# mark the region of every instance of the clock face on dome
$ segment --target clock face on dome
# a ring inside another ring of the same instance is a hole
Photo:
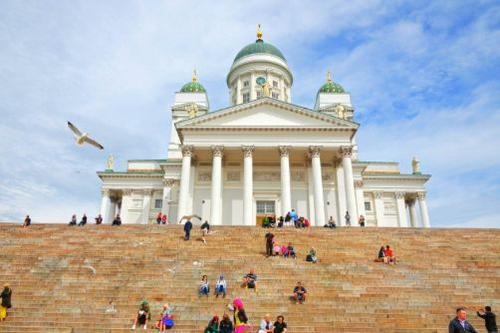
[[[263,85],[266,83],[266,79],[263,77],[258,77],[256,80],[256,82],[257,84],[262,86]]]

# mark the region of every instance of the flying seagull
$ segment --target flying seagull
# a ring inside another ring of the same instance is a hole
[[[101,150],[105,148],[104,147],[96,141],[89,137],[88,133],[84,133],[82,134],[80,130],[70,122],[68,121],[67,123],[69,128],[70,128],[74,135],[76,140],[76,144],[81,146],[85,143],[87,143],[96,147]]]

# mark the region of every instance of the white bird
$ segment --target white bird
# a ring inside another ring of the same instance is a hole
[[[99,143],[93,139],[89,137],[88,133],[83,133],[75,126],[70,122],[68,121],[67,123],[69,128],[70,128],[74,135],[76,140],[76,144],[81,146],[85,143],[87,143],[96,147],[101,150],[105,148]]]

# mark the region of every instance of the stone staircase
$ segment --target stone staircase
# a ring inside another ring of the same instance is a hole
[[[134,225],[69,227],[65,225],[34,225],[27,229],[11,224],[0,224],[0,285],[8,281],[13,289],[13,307],[6,322],[0,324],[0,332],[129,332],[140,301],[144,298],[150,301],[154,320],[158,315],[162,304],[167,303],[174,307],[176,325],[173,332],[201,332],[214,314],[222,315],[231,299],[236,296],[243,299],[251,323],[256,327],[264,314],[283,314],[292,332],[445,332],[457,306],[467,306],[472,325],[484,332],[483,321],[475,316],[475,309],[489,304],[500,313],[500,230],[474,230],[359,228],[294,230],[272,230],[281,245],[292,241],[298,252],[297,260],[279,257],[265,258],[264,229],[253,227],[215,227],[215,233],[209,236],[207,245],[201,243],[199,229],[194,227],[192,241],[184,242],[181,226]],[[225,274],[230,292],[226,299],[198,297],[196,289],[202,274],[207,274],[212,287],[219,273]],[[399,258],[398,265],[392,266],[372,261],[382,244],[390,244]],[[303,280],[310,297],[304,305],[293,304],[289,299],[295,283]],[[251,268],[255,268],[259,278],[258,291],[240,289],[241,278]],[[305,255],[311,246],[315,246],[320,261],[315,264],[305,262]],[[114,300],[118,311],[115,315],[104,313],[109,300]]]

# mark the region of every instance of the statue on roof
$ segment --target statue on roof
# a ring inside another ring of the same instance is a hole
[[[421,174],[420,167],[420,161],[416,158],[418,157],[413,157],[412,162],[412,170],[413,174]]]
[[[105,170],[109,171],[113,171],[114,167],[114,157],[113,155],[109,155],[107,161],[107,169]]]

